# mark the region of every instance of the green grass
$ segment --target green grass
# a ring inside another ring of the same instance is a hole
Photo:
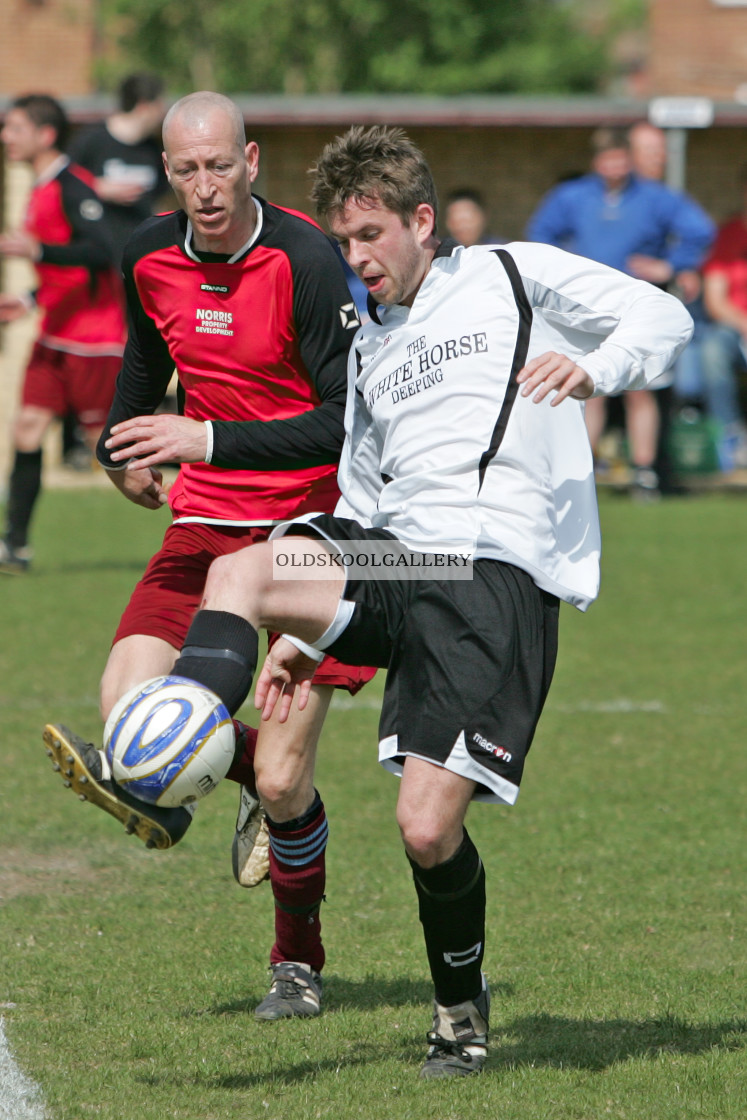
[[[747,759],[744,740],[745,510],[742,497],[712,496],[643,507],[604,497],[603,595],[587,616],[563,610],[559,668],[528,764],[521,798],[513,811],[476,805],[469,824],[487,867],[489,900],[486,966],[493,990],[493,1043],[485,1077],[449,1084],[418,1082],[431,996],[413,891],[392,816],[398,783],[376,766],[377,680],[354,702],[336,706],[325,727],[318,776],[331,821],[325,925],[327,1011],[320,1021],[257,1024],[251,1011],[266,989],[273,903],[267,886],[243,892],[232,881],[229,857],[236,789],[226,782],[206,801],[185,840],[171,853],[149,853],[107,816],[77,802],[52,772],[39,738],[45,720],[65,720],[87,736],[98,736],[97,683],[116,621],[143,564],[160,539],[166,519],[131,507],[112,491],[45,494],[34,531],[37,559],[32,575],[1,581],[0,693],[3,735],[0,894],[0,1011],[16,1061],[42,1088],[51,1120],[311,1120],[317,1118],[381,1120],[690,1120],[743,1120],[747,1114],[744,850]]]

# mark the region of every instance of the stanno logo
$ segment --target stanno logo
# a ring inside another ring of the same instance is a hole
[[[206,283],[202,283],[200,286],[201,291],[214,292],[225,294],[229,293],[229,287],[224,285],[215,285]]]
[[[506,762],[510,762],[512,758],[512,754],[501,747],[494,744],[475,731],[472,737],[473,741],[480,747],[493,755],[497,758]]]
[[[196,313],[197,324],[195,328],[197,333],[233,336],[235,332],[230,328],[234,318],[232,312],[223,311],[212,309],[203,309],[197,308]]]

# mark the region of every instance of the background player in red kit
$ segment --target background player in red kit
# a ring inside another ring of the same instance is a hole
[[[29,524],[41,485],[43,435],[55,417],[75,411],[93,448],[108,413],[123,350],[125,325],[118,278],[112,264],[113,250],[102,218],[103,208],[92,187],[92,176],[71,163],[63,153],[69,126],[61,104],[46,95],[28,95],[16,100],[8,112],[1,136],[9,159],[31,164],[35,177],[22,230],[0,234],[0,255],[25,258],[35,263],[39,284],[36,293],[24,296],[0,295],[0,321],[7,322],[20,318],[37,303],[43,311],[41,327],[24,376],[20,407],[13,425],[15,458],[10,479],[5,537],[0,543],[0,571],[16,573],[27,570],[31,554],[28,545]]]
[[[276,522],[311,510],[333,509],[337,499],[336,467],[343,438],[347,352],[358,318],[337,257],[328,239],[312,221],[253,197],[251,186],[258,172],[258,145],[246,142],[241,114],[231,101],[215,93],[195,93],[181,100],[168,112],[163,128],[165,168],[182,210],[147,221],[129,243],[123,260],[130,330],[124,360],[106,430],[98,446],[99,460],[126,497],[150,509],[169,501],[174,519],[123,615],[102,680],[103,718],[121,695],[136,684],[171,670],[203,592],[207,570],[213,558],[266,538]],[[243,784],[233,855],[236,879],[249,887],[266,876],[267,865],[253,844],[261,821],[260,795],[268,816],[270,878],[276,904],[275,943],[271,952],[272,988],[255,1013],[263,1019],[320,1013],[323,954],[318,911],[324,894],[327,827],[324,806],[312,782],[316,745],[334,685],[356,691],[374,670],[344,667],[330,659],[321,666],[312,702],[291,724],[265,723],[255,747],[256,732],[242,728],[238,741],[246,750],[229,775]],[[104,755],[62,728],[50,727],[44,737],[74,789],[115,816],[148,843],[165,848],[181,837],[192,819],[187,809],[162,810],[136,801],[111,781]],[[148,464],[148,450],[187,430],[195,446],[167,497],[159,471]],[[184,416],[152,415],[165,393],[175,365],[184,397]],[[246,469],[223,469],[238,462]]]

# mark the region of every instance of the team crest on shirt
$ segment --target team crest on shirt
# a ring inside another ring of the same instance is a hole
[[[354,302],[350,302],[340,307],[339,312],[342,325],[344,329],[357,329],[361,325],[359,316]]]
[[[232,328],[233,318],[233,312],[207,308],[197,308],[195,314],[196,320],[195,333],[227,336],[231,337],[235,334]]]
[[[79,208],[80,214],[85,220],[92,221],[97,221],[101,219],[103,215],[103,209],[102,204],[96,199],[88,198],[81,201]]]

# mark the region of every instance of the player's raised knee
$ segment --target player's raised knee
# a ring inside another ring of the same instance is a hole
[[[257,790],[263,805],[272,819],[277,821],[301,816],[314,799],[313,784],[309,781],[299,781],[299,775],[293,775],[290,771],[276,773],[267,772],[257,773]]]
[[[228,605],[224,609],[237,609],[229,604],[233,602],[259,598],[272,583],[271,550],[264,544],[254,544],[235,553],[220,556],[213,560],[208,573],[205,590],[205,605],[220,610],[224,599]]]

